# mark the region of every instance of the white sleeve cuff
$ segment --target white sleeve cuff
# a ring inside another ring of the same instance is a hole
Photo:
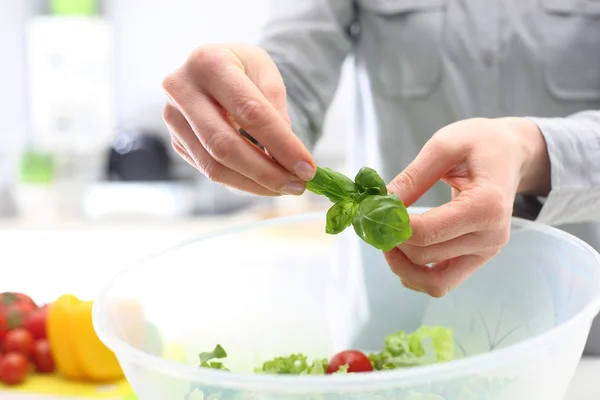
[[[537,220],[546,224],[557,225],[593,221],[600,221],[600,111],[588,111],[566,118],[530,118],[540,129],[546,141],[551,165],[551,179],[552,189],[544,203]]]

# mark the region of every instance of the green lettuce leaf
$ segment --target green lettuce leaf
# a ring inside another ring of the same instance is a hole
[[[255,373],[276,374],[299,375],[307,374],[312,375],[321,375],[325,374],[327,366],[327,359],[322,359],[314,360],[311,364],[307,360],[307,356],[300,354],[293,354],[286,357],[277,357],[272,360],[263,363],[262,367],[255,369]]]

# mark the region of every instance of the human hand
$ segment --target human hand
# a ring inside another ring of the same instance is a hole
[[[452,200],[421,215],[411,215],[412,238],[384,255],[393,272],[400,277],[405,286],[414,290],[425,292],[434,297],[441,297],[457,286],[488,260],[497,254],[509,240],[512,211],[516,193],[544,195],[548,193],[550,186],[550,166],[545,141],[537,126],[529,120],[517,118],[496,119],[469,119],[446,126],[437,132],[425,145],[414,161],[388,185],[388,190],[396,194],[409,206],[413,203],[438,181],[442,180],[452,188]]]
[[[286,90],[278,69],[267,53],[258,47],[247,45],[207,45],[194,51],[183,66],[165,78],[163,84],[168,100],[164,110],[163,117],[171,133],[172,145],[179,155],[214,182],[258,195],[275,196],[282,194],[301,195],[305,189],[305,183],[315,175],[315,163],[309,151],[292,131],[286,105]],[[237,132],[240,126],[265,147],[265,153]]]

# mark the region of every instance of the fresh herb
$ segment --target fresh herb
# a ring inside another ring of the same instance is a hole
[[[226,352],[221,345],[218,344],[213,351],[209,352],[203,352],[199,354],[200,362],[202,367],[222,370],[229,371],[222,362],[216,361],[210,361],[216,359],[223,359],[227,357],[227,353]]]
[[[307,189],[316,194],[322,195],[326,197],[335,204],[343,200],[354,200],[360,193],[360,187],[354,182],[343,174],[334,171],[328,168],[317,167],[317,171],[313,179],[307,183]]]
[[[335,204],[328,210],[326,220],[326,233],[331,234],[336,234],[340,233],[352,224],[353,218],[360,205],[351,200],[342,200]]]
[[[375,170],[367,167],[362,167],[359,171],[355,179],[356,184],[362,188],[367,190],[374,194],[385,195],[388,193],[387,188],[384,181]]]
[[[354,182],[344,175],[327,168],[318,167],[315,177],[307,183],[307,189],[312,192],[326,197],[335,204],[328,210],[326,218],[326,234],[339,234],[352,224],[359,237],[367,243],[376,248],[385,252],[389,251],[411,237],[412,233],[408,212],[402,201],[394,194],[388,194],[386,186],[384,181],[375,170],[365,167],[360,169],[355,178]]]

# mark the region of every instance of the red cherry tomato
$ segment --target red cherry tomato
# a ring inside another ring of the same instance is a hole
[[[10,329],[8,320],[6,316],[1,311],[0,313],[0,351],[2,348],[3,342],[6,335],[9,331]]]
[[[343,365],[348,365],[348,372],[356,373],[363,372],[371,372],[373,369],[371,362],[365,354],[359,351],[353,350],[346,350],[334,355],[329,362],[327,369],[327,374],[332,374],[338,371]]]
[[[35,340],[46,339],[47,337],[46,330],[47,310],[47,306],[45,306],[32,312],[28,315],[23,325],[23,327],[29,331],[33,336]]]
[[[32,299],[32,298],[22,293],[10,292],[4,292],[0,294],[0,309],[8,309],[16,307],[24,311],[32,311],[38,308],[36,304]]]
[[[3,348],[5,353],[13,352],[23,354],[27,358],[31,355],[34,345],[34,339],[31,333],[25,329],[21,328],[17,328],[19,329],[12,330],[8,332],[5,338]]]
[[[16,385],[24,382],[28,375],[30,366],[28,360],[24,355],[17,353],[9,353],[4,356],[0,365],[0,381],[7,385]]]
[[[55,365],[48,340],[43,339],[37,341],[34,346],[32,357],[32,361],[36,368],[37,372],[42,373],[52,373],[55,369]]]

